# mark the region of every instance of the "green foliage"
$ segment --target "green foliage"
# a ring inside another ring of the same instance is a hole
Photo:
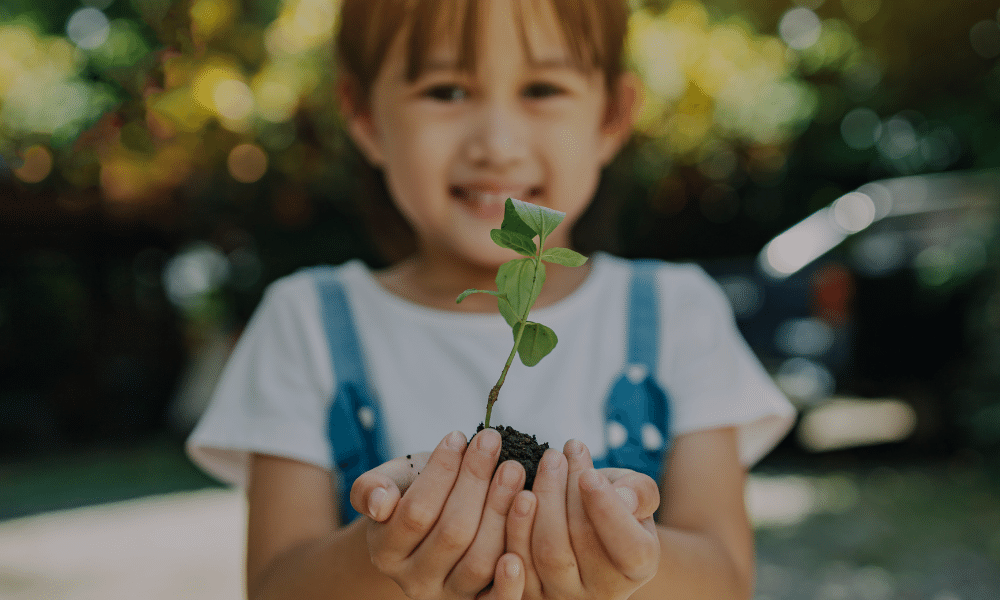
[[[587,257],[567,248],[544,248],[545,240],[565,218],[565,213],[508,197],[505,204],[505,213],[501,228],[491,230],[491,238],[497,245],[518,252],[526,257],[510,260],[499,267],[496,279],[497,291],[472,289],[465,290],[455,299],[458,304],[473,293],[486,293],[496,297],[499,311],[512,329],[514,345],[497,383],[490,393],[484,425],[489,428],[490,413],[516,353],[526,366],[534,366],[553,350],[558,341],[555,332],[549,327],[527,319],[529,312],[540,294],[546,275],[545,261],[566,266],[581,266],[587,261]],[[537,246],[534,240],[538,236]]]

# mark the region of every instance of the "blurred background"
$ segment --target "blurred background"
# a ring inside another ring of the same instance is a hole
[[[603,191],[622,207],[613,250],[624,256],[697,261],[723,285],[749,343],[802,413],[793,433],[753,471],[747,493],[760,548],[758,599],[995,600],[1000,594],[1000,37],[1000,5],[982,0],[675,0],[635,2],[627,55],[645,83],[646,101],[634,139],[608,171]],[[183,455],[182,442],[200,414],[229,351],[268,283],[302,266],[360,258],[376,267],[384,264],[364,232],[351,173],[357,157],[344,138],[331,93],[336,74],[330,52],[337,0],[5,0],[0,7],[0,598],[239,598],[243,508],[241,496],[198,472]]]

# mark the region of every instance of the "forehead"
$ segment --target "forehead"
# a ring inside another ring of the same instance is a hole
[[[583,46],[596,43],[596,39],[585,40],[582,32],[573,30],[572,24],[561,21],[552,0],[492,0],[485,2],[453,1],[444,3],[444,11],[415,11],[407,32],[400,36],[408,39],[401,45],[406,57],[406,77],[412,80],[419,76],[422,71],[441,62],[448,62],[462,70],[475,71],[485,55],[501,52],[521,53],[529,64],[540,63],[563,63],[581,70],[589,71],[596,67],[594,49],[585,50]],[[427,8],[436,3],[432,1],[421,4]],[[568,42],[572,39],[576,41],[575,47]]]

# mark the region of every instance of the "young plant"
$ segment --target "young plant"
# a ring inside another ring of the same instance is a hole
[[[549,262],[572,267],[583,265],[588,260],[585,256],[566,248],[544,248],[546,239],[565,218],[565,213],[508,197],[505,203],[505,214],[500,229],[491,229],[491,239],[499,246],[513,250],[526,257],[511,260],[500,266],[496,278],[497,291],[468,289],[456,298],[457,304],[473,293],[486,293],[496,297],[500,313],[512,329],[514,342],[499,379],[489,393],[483,426],[489,428],[492,409],[516,353],[526,366],[534,366],[556,346],[558,340],[554,331],[545,325],[527,320],[529,312],[537,299],[545,280],[545,263]]]

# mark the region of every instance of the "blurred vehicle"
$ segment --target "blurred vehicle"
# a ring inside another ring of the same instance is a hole
[[[738,326],[767,369],[802,413],[792,438],[801,449],[823,451],[907,441],[911,447],[936,452],[959,444],[970,415],[958,396],[975,363],[973,338],[984,329],[971,322],[973,310],[997,283],[996,265],[990,265],[990,247],[995,243],[1000,213],[1000,171],[977,171],[903,177],[870,182],[845,195],[773,238],[756,256],[700,263],[720,284],[732,302]]]

